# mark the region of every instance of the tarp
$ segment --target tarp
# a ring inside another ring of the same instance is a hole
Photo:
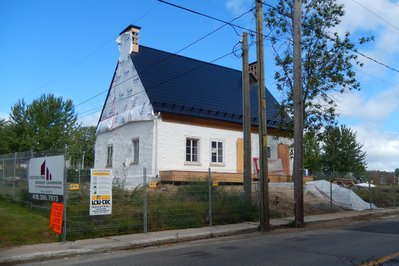
[[[349,209],[359,211],[365,210],[370,208],[370,204],[361,199],[358,195],[351,190],[332,183],[332,199],[334,204],[345,209]],[[306,183],[304,190],[305,193],[311,193],[317,196],[325,198],[330,199],[330,182],[323,180],[317,180],[319,181],[314,181]],[[374,209],[377,207],[373,204],[371,204],[371,208]]]

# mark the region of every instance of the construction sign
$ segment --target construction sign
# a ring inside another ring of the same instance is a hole
[[[31,198],[35,200],[39,200],[61,202],[63,201],[64,187],[64,170],[65,160],[63,155],[59,156],[55,156],[36,158],[30,159],[29,164],[29,191]]]
[[[90,216],[95,215],[108,215],[112,213],[112,187],[113,175],[111,169],[91,169],[90,194],[90,209],[89,214]]]
[[[62,234],[63,216],[64,209],[64,205],[63,203],[53,202],[52,205],[50,220],[50,227],[55,233],[60,235]]]

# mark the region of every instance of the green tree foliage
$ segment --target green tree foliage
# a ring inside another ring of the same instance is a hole
[[[394,172],[395,176],[399,177],[399,168],[396,168]]]
[[[321,161],[321,149],[319,141],[317,137],[317,134],[313,131],[309,131],[304,134],[304,168],[309,170],[310,175],[312,175],[321,171],[322,170]]]
[[[324,135],[322,148],[323,152],[322,160],[322,164],[325,171],[331,173],[336,173],[342,176],[350,172],[358,174],[364,173],[366,169],[366,161],[365,163],[366,153],[362,149],[363,145],[357,142],[355,132],[345,126],[339,127],[329,127],[325,130]]]
[[[354,64],[361,65],[353,51],[356,44],[350,40],[350,33],[339,34],[335,31],[344,14],[344,6],[335,0],[302,0],[302,55],[304,122],[305,128],[319,130],[324,126],[336,124],[337,111],[334,96],[337,94],[360,89],[353,67]],[[269,30],[277,68],[275,75],[277,89],[283,93],[282,107],[289,115],[293,115],[293,59],[292,38],[293,34],[292,5],[292,0],[279,0],[277,6],[269,8],[265,17],[266,26]],[[359,44],[370,40],[373,38],[361,38]]]
[[[90,167],[94,166],[94,152],[96,127],[91,126],[89,127],[81,127],[77,128],[72,136],[71,143],[68,149],[68,156],[73,167],[78,168],[82,163],[82,159],[84,155],[84,165]]]
[[[77,126],[77,116],[75,113],[74,106],[71,100],[63,100],[62,97],[56,97],[53,94],[43,95],[28,105],[22,99],[11,108],[10,121],[10,127],[14,134],[14,138],[11,142],[12,151],[23,151],[31,149],[35,151],[55,150],[58,151],[64,150],[65,146],[70,145],[72,136]]]
[[[10,153],[12,152],[11,145],[11,141],[13,138],[13,133],[11,130],[8,122],[2,119],[0,119],[0,154]]]

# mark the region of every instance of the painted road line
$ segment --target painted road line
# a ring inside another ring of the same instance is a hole
[[[372,266],[379,265],[390,260],[394,258],[399,257],[399,252],[396,252],[396,253],[382,257],[376,260],[367,262],[367,263],[362,264],[359,266]]]

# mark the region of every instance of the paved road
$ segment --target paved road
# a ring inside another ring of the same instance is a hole
[[[370,222],[359,223],[346,227],[323,228],[287,229],[264,234],[258,233],[215,239],[206,240],[128,251],[116,252],[49,261],[39,264],[43,265],[91,265],[95,266],[108,265],[249,265],[360,265],[366,262],[379,260],[386,265],[399,265],[399,217],[386,217],[383,219]]]

